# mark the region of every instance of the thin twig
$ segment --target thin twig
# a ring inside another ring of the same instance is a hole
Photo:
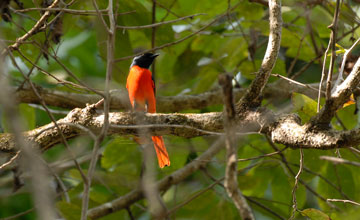
[[[287,76],[290,76],[291,72],[292,74],[293,68],[294,68],[296,63],[298,60],[302,46],[304,40],[306,36],[306,34],[304,34],[300,40],[300,41],[297,51],[296,55],[292,61],[289,68],[288,68],[287,72]]]
[[[293,204],[292,208],[293,208],[291,216],[289,219],[290,220],[294,219],[296,211],[298,211],[297,201],[296,196],[296,191],[298,187],[299,178],[303,170],[304,157],[303,150],[304,149],[300,148],[300,165],[299,170],[295,177],[295,183],[292,192],[292,200]]]
[[[173,23],[184,20],[189,18],[192,19],[197,16],[204,15],[206,14],[204,13],[199,13],[197,14],[191,15],[182,17],[177,19],[166,21],[155,23],[147,25],[135,26],[125,26],[117,25],[116,28],[121,29],[131,29],[129,30],[136,29],[134,30],[141,29],[154,28],[163,25]]]
[[[181,16],[180,16],[176,13],[171,10],[171,9],[175,4],[177,0],[174,0],[170,6],[169,7],[169,8],[159,2],[157,2],[157,5],[162,8],[166,10],[167,11],[167,15],[163,17],[165,18],[162,19],[164,22],[164,19],[170,14],[171,14],[178,18],[181,18]],[[186,20],[183,20],[186,22],[191,25],[193,25],[190,21]]]
[[[109,20],[110,26],[108,27],[105,22],[101,14],[99,12],[99,16],[103,22],[108,34],[107,47],[107,68],[105,81],[104,96],[104,112],[103,125],[100,133],[96,139],[93,146],[92,156],[88,170],[87,181],[84,181],[84,190],[83,194],[82,203],[81,220],[86,220],[88,211],[89,201],[89,196],[92,179],[95,170],[98,157],[98,153],[101,143],[104,139],[107,133],[109,126],[109,121],[110,99],[109,86],[111,77],[113,70],[113,65],[115,45],[115,39],[116,27],[115,18],[113,12],[113,0],[108,0],[108,9]],[[92,2],[97,11],[98,11],[97,5],[95,0]]]
[[[97,15],[98,11],[100,12],[104,15],[107,15],[108,10],[106,9],[100,9],[97,11],[95,10],[79,10],[63,8],[27,8],[25,9],[19,9],[15,10],[15,12],[26,13],[24,12],[39,11],[44,11],[59,12],[63,12],[76,15]],[[130,11],[128,12],[116,13],[116,15],[124,15],[136,12],[134,11]]]
[[[355,205],[360,206],[360,203],[355,202],[351,200],[347,200],[337,199],[327,199],[327,202],[338,202],[349,203]]]
[[[306,35],[310,35],[311,42],[313,46],[315,53],[317,56],[321,53],[320,52],[318,48],[314,33],[311,20],[310,18],[310,14],[311,14],[310,8],[307,7],[305,10],[306,24],[307,31]],[[319,62],[320,64],[321,60],[319,57]]]
[[[167,214],[168,216],[172,214],[178,210],[180,208],[186,205],[192,201],[206,192],[211,189],[216,185],[220,183],[220,182],[224,180],[224,178],[223,178],[216,180],[216,181],[208,186],[197,192],[186,200],[181,203],[177,205],[167,212]]]
[[[17,151],[15,155],[12,157],[11,158],[8,162],[6,162],[0,166],[0,170],[1,170],[9,165],[15,161],[18,157],[20,153],[20,151]]]
[[[267,207],[261,203],[252,198],[253,197],[246,196],[245,198],[250,202],[256,205],[270,213],[276,217],[282,220],[286,220],[286,218],[285,218],[280,215],[275,211],[271,208]]]
[[[327,55],[331,45],[329,40],[329,43],[326,50],[325,50],[323,63],[322,70],[321,79],[319,85],[318,95],[317,106],[317,111],[319,114],[320,108],[320,104],[321,94],[323,83],[325,79],[326,75],[326,65]]]
[[[360,24],[357,24],[357,25],[353,27],[348,31],[344,33],[343,34],[343,35],[338,38],[337,41],[338,42],[343,40],[341,39],[343,39],[348,35],[355,32],[357,28],[358,29],[360,26]]]
[[[127,207],[126,209],[129,216],[130,220],[135,220],[135,218],[132,213],[130,207]]]
[[[277,154],[279,154],[288,148],[289,147],[284,147],[284,148],[278,151],[277,151],[270,153],[262,155],[255,157],[249,158],[239,159],[236,161],[241,162],[252,160],[254,160],[266,157],[273,156]]]
[[[114,62],[118,62],[124,60],[131,59],[136,56],[138,56],[145,53],[151,52],[168,47],[182,42],[196,35],[209,27],[225,16],[226,16],[226,12],[220,15],[212,21],[196,31],[189,35],[177,40],[173,42],[167,43],[160,46],[155,47],[151,49],[140,52],[136,54],[120,58],[115,59]],[[238,7],[241,4],[239,3],[238,3],[231,8],[231,11]]]
[[[96,12],[104,27],[107,31],[108,33],[110,30],[104,19],[103,15],[100,11],[96,2],[96,0],[92,0],[92,2]],[[107,11],[109,10],[107,9],[106,9]],[[109,16],[110,18],[110,13]]]
[[[315,91],[317,91],[319,90],[307,84],[304,84],[289,78],[281,75],[279,74],[271,74],[271,75],[276,77],[281,78],[295,84],[311,89]]]
[[[165,21],[165,20],[169,15],[171,12],[172,7],[174,6],[177,0],[173,0],[168,9],[167,7],[166,9],[165,8],[161,6],[163,8],[166,10],[167,11],[165,16],[161,19],[161,22]]]
[[[249,0],[249,2],[252,2],[260,4],[266,7],[268,7],[268,2],[265,0]]]
[[[151,44],[151,49],[155,48],[156,44],[156,26],[154,26],[152,27]],[[152,24],[155,24],[156,22],[156,8],[157,2],[156,0],[152,0]],[[152,76],[155,82],[157,81],[156,78],[156,60],[154,60],[152,64]]]
[[[34,69],[35,69],[35,66],[33,65],[32,64],[31,68],[28,73],[27,76],[28,77],[30,78],[31,74],[32,74]],[[17,91],[22,89],[26,82],[26,80],[24,80],[19,86],[17,90]],[[36,65],[40,59],[42,55],[42,53],[39,53],[39,54],[34,62]]]
[[[47,19],[51,14],[49,11],[46,11],[33,27],[24,35],[21,37],[17,38],[16,42],[8,47],[9,50],[10,48],[10,51],[15,50],[17,50],[22,43],[28,39],[28,38],[37,33],[38,29],[44,24]],[[47,8],[53,8],[58,4],[60,0],[54,0],[54,2]],[[7,51],[5,50],[1,53],[3,54]]]
[[[6,220],[19,219],[19,217],[21,217],[30,213],[36,210],[34,209],[36,208],[31,208],[27,210],[12,216],[7,217],[3,218],[0,219],[1,220]]]
[[[17,50],[18,53],[33,66],[35,67],[41,72],[57,81],[58,84],[63,85],[70,85],[76,88],[87,89],[87,87],[71,82],[72,81],[62,80],[60,79],[48,72],[33,62],[20,51],[22,50]],[[30,78],[26,76],[25,81],[27,77],[28,79]],[[80,83],[80,80],[79,81]]]
[[[351,54],[351,52],[360,41],[360,38],[358,38],[354,44],[348,49],[346,49],[344,54],[340,70],[339,74],[334,86],[333,90],[334,92],[339,85],[340,85],[343,80],[343,75],[345,67],[346,61],[348,57],[349,54]]]
[[[72,85],[78,88],[86,89],[87,90],[95,93],[103,97],[104,97],[104,94],[101,92],[95,89],[94,89],[87,85],[74,74],[70,69],[59,60],[58,57],[47,51],[40,45],[36,42],[33,44],[37,46],[41,51],[54,59],[65,71],[68,74],[76,81],[80,84],[76,84],[68,81],[63,81],[64,83]],[[31,62],[31,60],[30,60],[23,55],[21,55],[33,65],[34,65],[41,71],[45,71],[40,67]],[[18,52],[21,53],[20,49]],[[58,78],[57,81],[59,80]]]
[[[340,0],[336,0],[336,6],[332,23],[329,27],[331,30],[330,42],[331,48],[331,54],[329,70],[327,75],[326,94],[326,99],[328,100],[331,96],[331,84],[334,66],[335,61],[336,57],[336,46],[337,32],[338,20],[340,9],[339,11],[340,4]]]
[[[306,71],[314,62],[320,58],[321,58],[322,54],[318,55],[314,58],[305,64],[300,70],[293,74],[290,78],[294,80],[296,78]]]
[[[317,176],[325,182],[336,190],[345,198],[349,198],[342,190],[331,181],[322,175],[313,171],[305,166],[303,166],[303,170],[306,172],[315,176]],[[299,167],[299,164],[291,163],[289,162],[290,165],[294,166]],[[278,158],[279,160],[281,159],[279,158]]]
[[[320,156],[321,161],[322,160],[326,160],[331,162],[335,164],[347,164],[360,167],[360,163],[359,162],[351,161],[341,158],[328,156]]]

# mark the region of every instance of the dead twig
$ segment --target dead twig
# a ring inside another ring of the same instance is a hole
[[[322,160],[326,160],[331,162],[335,164],[347,164],[360,167],[360,163],[359,162],[351,161],[341,158],[337,157],[325,156],[320,156],[321,161]]]
[[[327,199],[327,202],[338,202],[349,203],[355,205],[360,206],[360,203],[355,202],[351,200],[347,200],[337,199]]]

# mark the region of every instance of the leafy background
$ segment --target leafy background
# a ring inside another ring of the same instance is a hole
[[[155,72],[158,96],[173,96],[187,94],[197,94],[216,88],[218,74],[227,72],[233,75],[241,87],[247,87],[259,68],[266,48],[269,29],[267,6],[244,0],[219,1],[213,0],[157,0],[156,21],[160,22],[198,13],[206,14],[175,23],[163,25],[156,29],[156,46],[176,41],[196,31],[226,12],[230,4],[237,7],[205,30],[189,39],[158,51],[161,55],[157,58]],[[319,82],[322,65],[316,57],[324,51],[329,41],[330,31],[327,27],[332,21],[335,1],[305,1],[285,0],[282,4],[284,26],[282,34],[281,52],[273,72],[290,78],[307,63],[313,62],[296,80],[306,83]],[[282,157],[278,155],[239,163],[240,174],[238,178],[240,188],[245,196],[255,202],[249,202],[258,219],[280,219],[262,207],[266,207],[286,219],[290,216],[292,208],[292,191],[294,184],[294,177],[299,167],[299,150],[285,149]],[[51,43],[49,50],[54,55],[83,82],[98,90],[103,88],[106,69],[106,34],[96,16],[64,14],[61,42],[57,45]],[[98,163],[90,194],[90,207],[97,206],[127,193],[139,184],[142,156],[140,147],[132,141],[130,136],[111,136],[102,143],[102,157]],[[360,181],[358,168],[347,165],[336,165],[318,159],[322,155],[336,156],[335,151],[305,150],[304,161],[305,171],[300,175],[305,184],[324,198],[348,198],[354,201],[360,201],[360,188],[356,186]],[[239,219],[238,212],[222,187],[217,185],[171,214],[172,219]],[[305,211],[296,215],[297,219],[349,219],[358,219],[360,212],[354,205],[335,203],[340,208],[335,210],[301,184],[296,192],[299,209]],[[166,135],[165,140],[172,162],[170,167],[158,170],[157,177],[159,179],[182,167],[204,151],[213,143],[216,137],[202,137],[187,139]],[[6,217],[34,208],[28,179],[24,179],[25,185],[16,192],[12,191],[12,174],[10,170],[0,171],[0,217]],[[58,173],[69,190],[71,203],[67,203],[60,193],[55,203],[60,213],[65,219],[80,219],[83,184],[78,169],[71,168]],[[169,209],[201,191],[213,182],[203,171],[197,171],[184,181],[172,187],[162,195]],[[124,30],[119,28],[116,33],[115,59],[128,56],[151,47],[151,29]],[[115,1],[116,13],[134,12],[116,17],[118,25],[133,26],[151,24],[152,1],[147,0]],[[291,98],[282,100],[265,99],[264,103],[275,111],[280,111],[292,105],[292,111],[298,113],[305,123],[316,111],[316,101],[301,94],[293,94]],[[29,30],[40,17],[39,10],[21,14],[12,13],[14,23],[0,20],[0,27],[2,38],[11,42],[25,33],[15,23]],[[249,158],[275,151],[263,135],[242,136],[238,143],[238,158]],[[357,1],[344,1],[341,11],[338,33],[339,37],[359,24]],[[20,104],[19,108],[28,130],[51,122],[46,113],[36,105]],[[41,87],[57,90],[86,93],[85,91],[62,85],[35,68],[30,79]],[[76,82],[54,59],[42,56],[37,63],[40,67],[61,79]],[[131,59],[116,62],[110,89],[124,88],[127,74]],[[33,63],[42,55],[40,48],[46,38],[46,33],[40,33],[31,38],[37,43],[21,45],[21,50]],[[359,126],[358,117],[355,113],[355,106],[351,105],[338,111],[338,116],[348,130]],[[217,179],[224,177],[225,163],[224,150],[207,165],[206,171]],[[69,141],[71,148],[79,158],[91,152],[92,142],[87,136]],[[63,145],[60,144],[44,153],[44,157],[49,164],[70,159]],[[147,206],[147,201],[143,200],[130,207],[135,219],[151,219],[150,214],[142,209]],[[13,86],[19,86],[24,79],[8,59],[8,76]],[[337,43],[347,49],[359,35],[359,30],[355,29]],[[77,1],[70,9],[94,10],[91,1]],[[22,70],[28,72],[33,66],[15,51],[14,54]],[[346,149],[339,149],[341,156],[346,159],[358,161],[359,155]],[[221,111],[223,106],[218,105],[200,109],[189,109],[183,112],[200,112]],[[130,219],[125,209],[101,219]],[[39,7],[39,1],[23,1],[25,8]],[[6,118],[2,116],[1,127],[3,132],[7,132]],[[36,219],[35,211],[18,219]],[[101,9],[107,8],[107,1],[97,1]],[[343,129],[335,119],[332,124],[337,129]],[[51,108],[66,113],[70,109]],[[85,163],[81,165],[86,172],[89,164]],[[296,59],[294,68],[290,71],[291,62]],[[271,76],[270,83],[280,79]],[[59,113],[55,117],[62,118],[64,114]],[[170,14],[163,8],[171,8]],[[17,8],[14,2],[10,6]],[[285,146],[276,146],[281,149]]]

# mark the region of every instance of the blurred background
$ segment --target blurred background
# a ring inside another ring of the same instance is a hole
[[[115,0],[113,6],[117,26],[139,26],[132,29],[118,27],[116,31],[115,50],[115,60],[110,89],[124,89],[129,68],[133,55],[155,48],[159,55],[152,69],[156,80],[157,96],[176,96],[195,95],[218,90],[218,74],[231,73],[236,91],[247,88],[261,64],[267,45],[269,29],[269,15],[267,1],[233,0],[224,1],[214,0],[127,0],[123,1]],[[86,89],[63,82],[80,83],[68,73],[73,74],[83,83],[94,89],[103,90],[105,86],[107,33],[95,10],[91,1],[63,1],[55,8],[66,8],[70,10],[52,10],[46,27],[26,40],[13,54],[18,68],[9,57],[5,58],[6,76],[14,89],[22,89],[26,84],[19,68],[40,88],[54,91],[94,95]],[[330,30],[327,26],[332,22],[336,1],[318,0],[297,1],[286,0],[282,2],[283,23],[281,49],[273,73],[307,84],[320,83],[323,55],[329,41]],[[239,186],[258,219],[289,219],[292,208],[292,191],[294,184],[294,176],[299,168],[299,150],[287,149],[279,154],[238,163],[239,173],[238,178]],[[299,210],[313,208],[334,219],[358,219],[360,212],[355,205],[336,203],[336,209],[323,200],[331,197],[360,201],[360,174],[356,166],[338,165],[317,159],[322,155],[336,156],[336,151],[304,150],[304,169],[296,195]],[[225,175],[225,151],[221,151],[207,165],[161,195],[166,205],[171,210],[170,219],[240,219],[237,210],[221,185],[208,186]],[[90,208],[98,206],[128,193],[138,185],[142,164],[142,149],[128,136],[107,136],[101,145],[101,157],[98,162],[90,191]],[[55,177],[51,187],[57,192],[56,205],[59,214],[65,219],[80,219],[81,201],[84,182],[61,143],[42,153],[43,158],[65,185],[71,202],[66,201]],[[29,183],[29,176],[16,169],[16,163],[0,171],[0,219],[22,213],[13,219],[37,219]],[[39,10],[52,4],[50,0],[17,1],[3,0],[0,4],[0,30],[2,47],[11,45],[33,27],[45,11]],[[272,76],[268,85],[269,89],[262,104],[276,112],[296,112],[306,123],[316,112],[316,91],[313,97],[281,90],[283,78]],[[215,136],[198,137],[189,139],[169,135],[164,137],[171,160],[171,166],[157,170],[156,179],[160,179],[183,167],[211,146],[219,137]],[[337,36],[338,58],[335,65],[337,74],[345,48],[349,48],[359,36],[359,1],[344,0],[341,6]],[[240,137],[238,143],[238,158],[250,158],[276,151],[285,147],[273,144],[263,135],[254,134]],[[19,103],[18,108],[24,122],[25,129],[29,130],[52,122],[39,103]],[[85,171],[88,169],[93,142],[87,135],[69,140],[71,149]],[[350,105],[338,111],[332,125],[335,129],[344,130],[359,127],[356,105]],[[151,219],[146,200],[140,200],[129,207],[131,214],[125,209],[100,219]],[[223,103],[214,103],[205,107],[178,110],[183,113],[221,112]],[[343,148],[339,152],[343,158],[359,161],[360,153]],[[57,119],[63,118],[72,109],[48,106]],[[347,62],[346,71],[350,71],[359,54],[355,49]],[[96,1],[107,24],[107,1]],[[181,21],[159,25],[155,28],[145,28],[141,26],[177,19]],[[1,117],[1,132],[9,132],[6,116]],[[295,219],[308,219],[298,213]],[[175,210],[171,208],[188,201]],[[111,111],[124,111],[124,109],[114,109]],[[271,93],[277,89],[282,93]],[[180,19],[191,14],[190,18]]]

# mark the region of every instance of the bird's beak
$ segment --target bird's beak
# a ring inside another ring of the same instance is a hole
[[[155,59],[155,58],[161,54],[158,53],[156,53],[151,56]]]

